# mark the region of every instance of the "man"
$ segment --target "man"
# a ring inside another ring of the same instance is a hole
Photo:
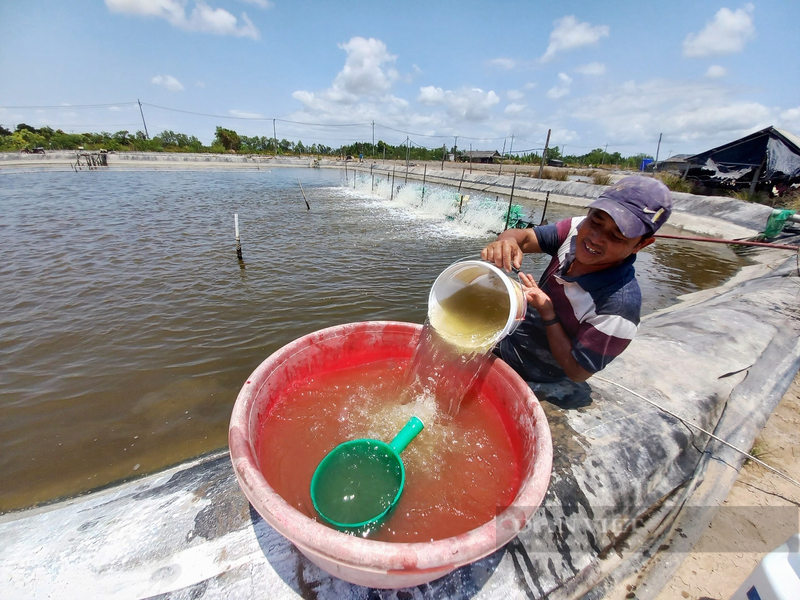
[[[637,252],[655,241],[653,235],[670,216],[672,205],[671,193],[662,182],[648,177],[633,176],[622,179],[589,205],[589,215],[531,229],[508,229],[482,250],[481,257],[507,270],[520,268],[524,253],[544,252],[554,257],[537,284],[528,274],[519,273],[529,308],[525,319],[513,334],[501,341],[495,352],[526,380],[532,382],[553,382],[566,379],[581,383],[601,370],[627,347],[636,332],[640,319],[641,295],[633,265]]]

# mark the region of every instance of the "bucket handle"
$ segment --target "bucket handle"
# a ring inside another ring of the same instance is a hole
[[[424,427],[424,423],[420,419],[415,416],[413,416],[398,433],[391,442],[390,445],[391,449],[398,454],[402,453],[403,451],[414,438],[421,432]]]

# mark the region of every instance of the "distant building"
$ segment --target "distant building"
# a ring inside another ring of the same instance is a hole
[[[476,163],[486,163],[490,164],[495,162],[495,159],[500,159],[502,155],[497,151],[466,151],[462,153],[461,158],[462,161]]]
[[[705,187],[714,188],[743,189],[749,187],[751,191],[776,188],[781,190],[800,183],[800,138],[784,130],[769,127],[729,143],[686,158],[683,175],[685,178],[696,181]]]
[[[652,161],[645,165],[645,172],[669,172],[680,176],[684,175],[688,165],[687,159],[693,155],[685,154],[676,154],[656,163],[650,159],[644,159]]]

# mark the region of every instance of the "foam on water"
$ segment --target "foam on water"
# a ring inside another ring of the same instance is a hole
[[[374,182],[370,174],[357,174],[353,183],[351,178],[341,189],[342,194],[354,200],[362,199],[365,207],[382,209],[394,219],[409,219],[424,223],[440,235],[472,238],[485,236],[489,232],[498,232],[504,229],[508,204],[503,200],[472,194],[464,194],[464,201],[460,202],[460,195],[457,190],[425,184],[424,189],[421,182],[413,181],[406,182],[399,172],[395,177],[395,190],[392,194],[391,177],[376,176]]]

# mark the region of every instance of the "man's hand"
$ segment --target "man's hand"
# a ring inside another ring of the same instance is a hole
[[[536,310],[545,321],[552,320],[556,316],[551,299],[545,292],[541,290],[535,281],[530,275],[520,272],[519,277],[525,297],[529,305]]]
[[[498,267],[510,272],[512,267],[519,269],[522,263],[523,253],[515,239],[498,239],[485,247],[481,252],[481,259],[494,263]]]
[[[524,253],[533,253],[542,252],[533,229],[508,229],[498,236],[497,240],[487,245],[481,252],[481,259],[494,263],[498,267],[508,271],[520,268]]]

